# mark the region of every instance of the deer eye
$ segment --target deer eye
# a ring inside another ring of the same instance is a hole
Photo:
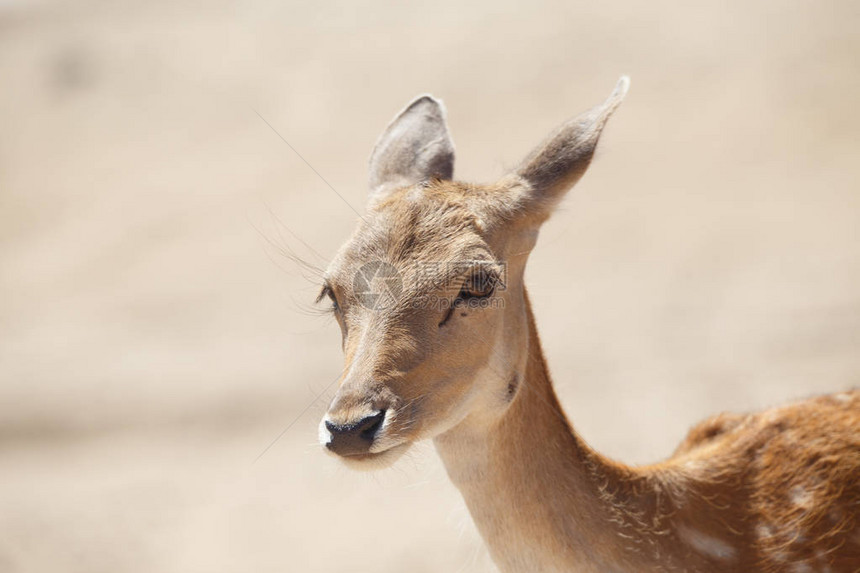
[[[497,283],[497,278],[495,274],[483,268],[479,268],[470,272],[465,280],[457,297],[458,300],[467,301],[473,299],[480,299],[487,298],[493,294]]]
[[[498,284],[500,283],[499,276],[493,269],[484,266],[480,266],[471,270],[464,280],[459,292],[440,323],[439,327],[444,326],[452,317],[456,309],[460,308],[465,305],[481,307],[484,301],[490,298],[495,291]]]
[[[340,307],[337,300],[336,296],[332,288],[327,284],[322,287],[322,288],[316,300],[318,304],[322,299],[327,297],[331,302],[333,311],[339,311]]]

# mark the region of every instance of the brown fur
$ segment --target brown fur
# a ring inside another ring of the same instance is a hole
[[[490,187],[453,182],[453,150],[440,103],[424,95],[405,109],[383,134],[371,160],[372,199],[366,217],[328,269],[325,290],[336,301],[335,313],[343,332],[345,367],[340,387],[321,426],[321,439],[328,448],[334,438],[327,427],[354,428],[363,420],[379,417],[385,421],[376,434],[341,456],[351,465],[364,468],[390,464],[416,440],[432,438],[453,482],[460,490],[500,570],[508,572],[594,571],[805,572],[849,573],[860,570],[860,391],[820,397],[756,414],[722,414],[695,426],[668,461],[636,469],[612,461],[591,449],[569,424],[553,391],[523,279],[524,267],[540,227],[564,192],[585,172],[604,124],[627,90],[624,80],[605,104],[564,125],[508,176]],[[465,287],[468,269],[440,264],[428,279],[425,264],[450,262],[506,266],[507,284],[492,295],[501,305],[484,308],[457,307],[456,316],[425,302],[431,297],[451,303]],[[368,308],[352,290],[355,273],[374,260],[396,267],[400,284],[396,299],[386,308]]]

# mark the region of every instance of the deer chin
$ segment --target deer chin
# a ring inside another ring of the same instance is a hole
[[[383,451],[344,456],[328,452],[333,456],[337,458],[341,461],[348,467],[355,470],[368,471],[383,469],[390,467],[411,447],[412,443],[407,441],[393,446]]]

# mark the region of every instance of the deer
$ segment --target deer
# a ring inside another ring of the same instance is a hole
[[[431,439],[449,477],[462,496],[496,566],[503,572],[859,572],[860,560],[860,389],[846,390],[747,414],[722,413],[695,426],[668,460],[635,468],[612,460],[592,449],[570,424],[554,391],[524,279],[524,269],[542,226],[566,192],[580,180],[592,160],[602,130],[628,91],[629,79],[623,76],[604,103],[564,123],[512,170],[493,184],[469,184],[453,179],[454,149],[442,102],[426,94],[414,100],[388,125],[373,149],[369,164],[369,200],[357,228],[327,266],[317,302],[327,301],[340,327],[344,366],[334,395],[318,430],[323,449],[357,470],[388,467],[418,441]]]

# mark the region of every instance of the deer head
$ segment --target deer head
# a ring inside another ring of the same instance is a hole
[[[453,181],[454,149],[441,102],[427,95],[415,99],[393,120],[377,142],[370,159],[370,196],[367,210],[358,227],[328,267],[319,300],[328,299],[341,330],[345,362],[338,389],[320,426],[320,439],[325,448],[358,468],[377,467],[391,463],[415,441],[436,437],[461,424],[491,424],[500,419],[518,392],[528,348],[527,302],[522,273],[541,226],[566,191],[576,183],[588,167],[604,125],[624,97],[629,83],[625,76],[603,104],[563,124],[514,170],[492,185],[476,185]]]

